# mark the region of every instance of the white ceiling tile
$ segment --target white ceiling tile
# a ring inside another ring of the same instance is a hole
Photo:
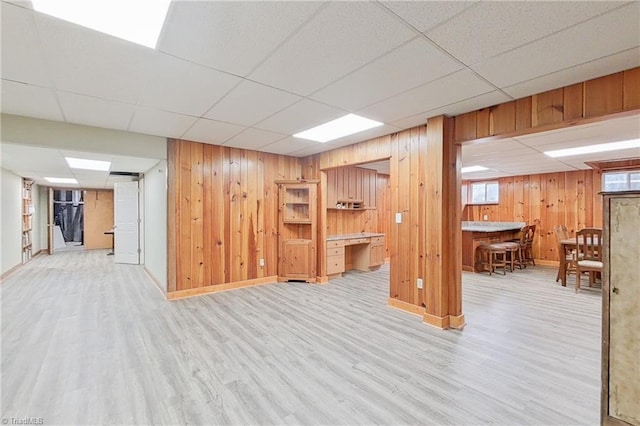
[[[502,2],[489,1],[478,3],[444,24],[426,33],[428,37],[467,65],[474,64],[546,36],[620,6],[623,2],[592,2],[577,1],[555,2],[525,2]]]
[[[134,113],[135,105],[109,101],[93,97],[86,96],[63,92],[56,92],[67,121],[74,123],[114,129],[126,130]]]
[[[316,154],[322,152],[332,150],[338,147],[331,145],[327,143],[323,144],[316,143],[316,145],[311,145],[297,151],[294,151],[289,155],[297,157],[303,157]]]
[[[133,132],[143,133],[165,137],[178,138],[182,136],[191,126],[197,119],[194,117],[142,107],[136,107],[132,121],[129,130]]]
[[[28,116],[32,117],[58,121],[64,121],[60,108],[56,100],[54,92],[50,89],[6,80],[2,80],[0,89],[1,97],[1,108],[3,113]]]
[[[151,58],[159,53],[151,49],[39,13],[34,12],[46,59],[55,87],[60,90],[112,100],[133,103],[137,102],[140,90],[146,83],[152,71]]]
[[[2,2],[0,15],[1,19],[1,50],[2,54],[1,69],[2,78],[44,86],[51,83],[50,79],[47,74],[44,60],[33,17],[33,12],[27,9]]]
[[[389,123],[414,115],[416,111],[428,111],[442,107],[492,91],[492,87],[467,70],[461,70],[450,75],[401,94],[363,109],[358,113],[366,117]]]
[[[462,68],[462,65],[455,61],[425,40],[420,36],[411,41],[312,95],[311,98],[349,110],[356,110],[442,77]],[[399,64],[410,64],[410,66],[399,66]]]
[[[585,23],[564,30],[519,48],[471,66],[475,71],[499,87],[505,87],[574,66],[636,47],[640,45],[640,27],[638,18],[640,14],[640,2],[632,2],[627,6],[617,9]]]
[[[382,4],[419,31],[424,32],[448,20],[474,4],[474,1],[384,1]]]
[[[286,137],[268,145],[261,147],[260,151],[284,155],[291,155],[295,152],[310,149],[317,148],[321,150],[315,152],[320,152],[326,150],[327,146],[320,143],[297,138],[292,137]]]
[[[151,62],[153,71],[150,72],[139,99],[139,104],[167,111],[191,115],[201,116],[217,101],[242,80],[238,77],[217,71],[164,54],[157,53]]]
[[[301,97],[296,95],[266,86],[248,80],[244,80],[209,111],[205,116],[212,119],[249,126],[261,121],[288,106],[302,99]]]
[[[423,116],[432,117],[444,114],[444,115],[453,116],[457,115],[506,102],[513,100],[503,93],[498,90],[486,93],[458,102],[428,111],[422,114]]]
[[[418,114],[412,115],[399,120],[397,120],[391,123],[392,125],[401,129],[406,129],[426,124],[427,117],[424,112]]]
[[[163,31],[158,43],[158,50],[220,70],[244,77],[263,60],[295,30],[314,14],[322,6],[322,2],[293,2],[279,1],[267,2],[173,1],[169,10]]]
[[[254,127],[290,135],[300,132],[347,114],[346,112],[323,104],[305,99],[279,112],[254,126]]]
[[[338,147],[350,145],[355,143],[372,139],[377,137],[386,135],[400,131],[401,129],[395,126],[385,124],[382,126],[376,127],[365,131],[330,141],[331,144]]]
[[[201,142],[220,145],[232,137],[243,131],[246,127],[218,121],[205,119],[198,119],[195,123],[182,137],[184,139]]]
[[[640,47],[637,47],[592,61],[568,68],[510,86],[504,88],[503,90],[514,98],[521,98],[546,91],[599,77],[605,75],[629,69],[640,66]]]
[[[285,43],[250,75],[251,79],[298,94],[306,95],[315,91],[355,69],[380,56],[413,37],[413,32],[373,2],[331,2],[305,26]]]
[[[278,133],[257,129],[250,128],[237,135],[225,142],[225,146],[229,146],[247,149],[258,149],[264,146],[286,137],[284,134]]]

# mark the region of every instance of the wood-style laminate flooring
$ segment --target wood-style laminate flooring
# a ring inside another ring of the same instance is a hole
[[[373,273],[350,273],[323,286],[300,283],[273,284],[168,302],[139,266],[116,265],[106,251],[82,251],[38,257],[2,282],[1,416],[5,418],[42,417],[45,424],[397,424],[434,425],[599,424],[601,298],[598,290],[586,289],[576,295],[570,283],[566,289],[555,283],[555,268],[533,267],[505,275],[463,274],[464,311],[468,325],[463,331],[441,331],[423,324],[419,317],[386,306],[388,291],[388,265]]]

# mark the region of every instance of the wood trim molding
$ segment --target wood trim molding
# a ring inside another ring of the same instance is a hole
[[[466,324],[465,320],[464,315],[455,316],[451,315],[450,314],[449,319],[450,327],[456,329],[463,329]]]
[[[13,267],[5,272],[1,275],[0,276],[0,282],[5,279],[16,271],[20,269],[21,267],[25,265],[26,264],[21,263]]]
[[[425,312],[425,308],[423,307],[412,304],[390,297],[387,302],[388,306],[410,313],[416,315],[422,316]]]
[[[233,290],[241,288],[267,284],[277,283],[277,276],[271,276],[254,279],[221,284],[202,287],[191,289],[168,292],[167,297],[168,300],[175,300],[180,299],[223,291]]]
[[[448,315],[440,316],[429,314],[425,312],[423,315],[423,322],[434,327],[444,330],[450,328],[450,316]]]
[[[157,278],[146,266],[147,265],[143,265],[143,269],[148,277],[152,280],[158,289],[162,294],[162,295],[166,297],[166,287],[164,290],[162,283]]]

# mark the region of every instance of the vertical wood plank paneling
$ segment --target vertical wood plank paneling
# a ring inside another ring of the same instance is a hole
[[[563,120],[571,120],[581,118],[583,115],[583,83],[573,84],[564,88],[564,99]]]
[[[493,135],[511,132],[515,131],[516,127],[516,105],[515,101],[513,101],[493,106],[495,107],[490,108],[489,127],[489,131],[490,135]]]
[[[623,76],[623,109],[624,111],[640,108],[640,68],[635,68],[631,70],[624,71]]]
[[[415,303],[412,299],[413,293],[411,287],[411,260],[406,246],[404,242],[411,241],[410,208],[411,169],[410,134],[410,130],[399,133],[398,144],[398,185],[397,189],[398,207],[398,211],[402,213],[403,218],[402,223],[397,225],[399,241],[403,242],[402,250],[399,250],[397,258],[399,291],[398,291],[400,300],[410,303]]]
[[[516,121],[516,131],[530,128],[532,125],[532,106],[531,97],[526,97],[515,101],[516,115],[515,119]]]
[[[190,144],[191,172],[190,178],[191,186],[190,196],[191,212],[191,284],[192,288],[205,286],[204,273],[204,229],[203,180],[204,176],[203,155],[203,144]]]
[[[476,134],[477,138],[481,138],[486,137],[490,135],[490,109],[488,108],[477,110],[476,115]]]
[[[457,141],[463,141],[476,139],[477,135],[476,130],[476,112],[474,111],[469,113],[463,114],[456,116],[455,123],[455,135]]]
[[[623,72],[614,74],[584,82],[584,113],[585,117],[592,117],[605,114],[622,111],[623,105]]]
[[[412,128],[409,135],[410,165],[409,212],[409,231],[410,235],[409,246],[410,255],[409,260],[410,267],[408,291],[408,299],[404,300],[416,305],[421,305],[422,303],[419,299],[419,291],[415,283],[417,278],[423,276],[424,264],[424,251],[420,251],[420,243],[423,238],[425,226],[424,215],[419,214],[425,210],[420,205],[425,199],[425,182],[419,170],[425,170],[423,158],[426,152],[426,138],[421,137],[421,127],[416,128]]]
[[[563,106],[564,98],[563,89],[561,88],[534,95],[532,97],[532,126],[534,127],[561,122],[563,121]]]
[[[273,182],[278,178],[295,179],[301,176],[301,162],[297,158],[191,142],[170,140],[168,144],[169,201],[168,214],[168,286],[169,292],[242,281],[277,275],[277,213],[278,203],[276,186]],[[259,258],[265,258],[265,269],[259,266]]]
[[[398,144],[399,134],[396,133],[391,136],[390,143],[390,176],[391,214],[393,219],[397,213],[400,213],[398,196],[399,174],[399,159]],[[391,227],[390,260],[390,298],[399,299],[400,295],[400,282],[399,267],[397,263],[399,244],[399,225],[394,220]]]

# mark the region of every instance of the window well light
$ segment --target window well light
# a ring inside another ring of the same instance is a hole
[[[466,173],[482,171],[488,170],[488,168],[481,166],[468,166],[466,167],[462,167],[461,169],[461,173]]]
[[[46,180],[51,183],[66,184],[78,184],[77,180],[74,178],[65,178],[49,177],[45,177]]]
[[[347,115],[293,135],[295,137],[323,143],[383,125],[384,123],[369,119],[353,114],[347,114]]]
[[[66,21],[155,49],[171,0],[165,0],[32,0],[33,7],[36,11],[44,13]]]
[[[549,151],[544,152],[545,155],[553,158],[571,156],[588,154],[635,148],[640,148],[640,139],[632,139],[634,140],[621,141],[617,142],[600,144],[584,146],[572,148]]]
[[[69,167],[76,169],[92,170],[101,171],[109,171],[111,164],[109,161],[104,161],[84,159],[65,157]]]

